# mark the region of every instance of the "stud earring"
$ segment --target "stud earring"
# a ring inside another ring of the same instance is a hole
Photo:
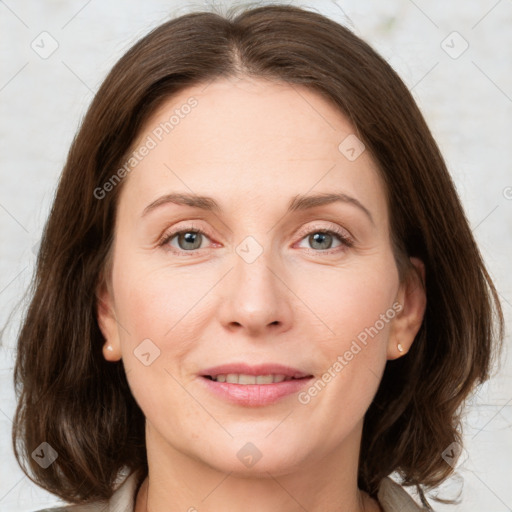
[[[108,345],[107,348],[108,351],[113,351],[113,347],[110,345]]]
[[[397,346],[398,351],[402,353],[404,350],[403,345],[402,347],[401,343],[398,343]]]

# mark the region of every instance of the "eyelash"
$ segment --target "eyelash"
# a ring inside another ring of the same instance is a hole
[[[312,252],[318,255],[325,255],[343,251],[354,246],[354,240],[348,236],[339,229],[335,227],[329,229],[321,227],[323,228],[313,228],[301,236],[300,241],[301,241],[310,235],[318,233],[334,235],[337,237],[343,246],[332,249],[321,250],[309,249],[305,249],[309,252]],[[207,232],[193,225],[189,225],[179,229],[163,235],[162,239],[159,241],[158,246],[162,247],[169,243],[175,236],[184,233],[191,232],[203,235],[210,239],[210,237]],[[193,256],[199,249],[187,251],[181,250],[173,247],[169,250],[173,253]]]

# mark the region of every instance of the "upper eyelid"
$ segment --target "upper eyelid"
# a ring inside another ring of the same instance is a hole
[[[295,233],[303,233],[307,234],[316,229],[320,230],[345,231],[348,236],[352,237],[351,233],[347,229],[343,227],[338,225],[331,221],[311,221],[314,222],[326,222],[331,225],[329,226],[317,224],[310,225],[299,230]],[[209,234],[209,230],[200,227],[193,224],[195,222],[190,220],[188,224],[181,227],[165,230],[161,238],[163,238],[169,235],[175,235],[187,231],[198,231],[208,236],[214,236]]]
[[[328,226],[316,224],[311,225],[299,230],[296,236],[300,236],[299,241],[316,230],[321,231],[326,231],[334,233],[334,235],[339,237],[342,243],[346,241],[354,242],[354,238],[347,229],[330,222],[330,227]],[[193,221],[189,221],[189,224],[169,231],[164,233],[159,240],[159,244],[167,243],[177,235],[184,232],[191,231],[196,231],[203,235],[207,236],[211,240],[212,237],[206,229],[194,225]],[[195,249],[192,251],[184,251],[180,249],[176,249],[177,251],[190,252],[196,251],[201,249]]]
[[[346,232],[348,236],[352,237],[349,231],[345,228],[332,222],[328,221],[322,221],[327,223],[330,225],[326,226],[319,224],[315,224],[307,226],[303,229],[299,229],[298,233],[302,234],[303,233],[307,234],[316,229],[320,230],[335,231],[333,232],[339,231]],[[312,221],[315,222],[323,222],[321,221]]]

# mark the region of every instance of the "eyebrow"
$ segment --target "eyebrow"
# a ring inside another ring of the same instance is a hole
[[[370,211],[357,199],[344,193],[323,193],[314,195],[300,195],[294,196],[288,204],[287,213],[302,211],[338,202],[350,204],[358,208],[365,213],[374,226],[375,223]],[[222,209],[216,201],[211,197],[185,193],[170,193],[158,198],[147,206],[144,210],[141,216],[144,217],[152,211],[163,205],[170,203],[187,206],[217,213],[221,213]]]

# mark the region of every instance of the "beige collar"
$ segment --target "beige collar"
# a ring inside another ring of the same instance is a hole
[[[381,506],[385,512],[419,512],[427,510],[423,507],[418,505],[402,486],[395,482],[391,478],[387,477],[381,480],[378,492],[377,497]]]

